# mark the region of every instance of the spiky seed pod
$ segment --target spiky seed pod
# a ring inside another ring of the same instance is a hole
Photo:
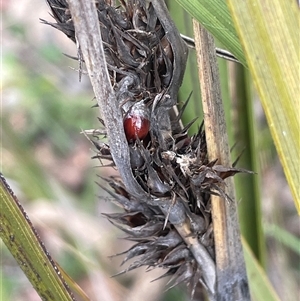
[[[139,182],[153,195],[163,198],[170,196],[184,200],[185,209],[189,218],[189,223],[192,234],[204,245],[213,259],[214,257],[214,246],[210,206],[210,193],[225,194],[216,184],[223,182],[225,178],[239,172],[246,172],[245,170],[233,168],[227,168],[216,165],[216,161],[208,162],[207,157],[204,130],[200,129],[197,135],[188,138],[186,143],[182,144],[182,136],[174,141],[174,150],[162,152],[156,151],[157,158],[144,156],[146,162],[139,172]],[[113,196],[114,202],[124,209],[124,213],[104,214],[110,222],[126,233],[129,240],[138,242],[123,254],[126,254],[122,264],[135,257],[139,256],[138,260],[133,262],[130,266],[119,273],[123,273],[141,266],[156,267],[168,269],[164,276],[172,275],[171,282],[171,287],[182,282],[188,283],[193,294],[199,282],[203,272],[184,241],[169,220],[165,225],[165,214],[156,206],[145,204],[129,195],[122,183],[113,179],[107,179],[108,184],[113,188],[114,193],[101,184],[99,185]],[[150,179],[153,184],[149,185]]]
[[[200,250],[212,264],[209,268],[214,270],[214,246],[211,214],[210,195],[216,194],[229,199],[223,191],[224,179],[239,172],[248,172],[242,169],[217,165],[217,160],[208,162],[204,130],[202,125],[196,135],[189,137],[187,133],[192,122],[184,128],[180,125],[181,111],[176,115],[171,109],[176,103],[177,93],[183,77],[187,51],[168,15],[162,2],[156,1],[135,0],[121,1],[121,7],[112,7],[110,1],[100,1],[96,1],[101,32],[110,79],[123,114],[125,131],[129,144],[132,174],[145,193],[147,201],[134,197],[129,187],[125,187],[122,182],[113,178],[105,179],[112,190],[99,183],[102,188],[112,195],[114,203],[123,208],[124,213],[104,214],[109,221],[128,235],[128,239],[137,243],[124,253],[123,263],[138,256],[140,257],[121,273],[143,266],[164,268],[168,270],[163,276],[172,275],[171,281],[173,286],[185,281],[190,287],[192,295],[200,283],[213,294],[215,282],[210,280],[210,272],[205,270],[207,266],[198,260],[203,254],[195,254],[193,250]],[[75,42],[75,33],[72,19],[65,0],[47,0],[57,23],[53,24],[45,21],[64,33]],[[109,145],[93,141],[98,151],[97,158],[110,160],[114,164]],[[188,236],[193,237],[194,242],[199,248],[187,244]]]

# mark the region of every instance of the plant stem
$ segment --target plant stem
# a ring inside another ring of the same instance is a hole
[[[217,277],[217,300],[250,300],[250,296],[246,271],[241,242],[237,211],[237,206],[235,201],[233,179],[226,179],[226,187],[222,187],[231,200],[229,202],[218,196],[211,195],[212,205],[212,215],[214,231]],[[213,160],[218,158],[218,163],[227,166],[231,166],[230,157],[224,112],[221,97],[220,88],[220,84],[213,37],[197,22],[193,20],[198,65],[201,90],[206,138],[209,160]]]

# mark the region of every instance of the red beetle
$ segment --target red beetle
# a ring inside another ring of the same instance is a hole
[[[150,115],[149,108],[144,104],[144,100],[134,104],[125,115],[123,123],[124,127],[125,134],[128,142],[134,142],[138,137],[141,141],[142,140],[146,137],[149,132],[150,128]]]

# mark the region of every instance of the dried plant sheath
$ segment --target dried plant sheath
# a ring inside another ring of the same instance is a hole
[[[110,1],[98,1],[92,2],[81,0],[57,1],[48,0],[57,24],[47,23],[61,30],[74,41],[77,41],[90,77],[108,136],[109,146],[95,139],[94,143],[98,152],[95,158],[111,160],[111,165],[118,168],[121,180],[115,178],[105,179],[107,185],[98,184],[113,197],[113,202],[123,209],[123,213],[105,214],[108,220],[127,234],[129,239],[137,243],[123,254],[126,254],[123,263],[140,256],[120,273],[123,273],[141,266],[160,267],[168,271],[161,277],[171,275],[171,287],[182,282],[188,283],[192,297],[197,287],[201,286],[206,290],[210,300],[215,300],[216,275],[214,245],[211,214],[211,193],[229,198],[223,190],[224,179],[244,170],[216,164],[217,160],[208,160],[204,129],[200,127],[198,133],[190,137],[187,132],[192,122],[184,128],[180,123],[181,111],[176,115],[172,109],[177,103],[177,95],[184,73],[187,54],[187,49],[169,15],[163,1],[130,0],[121,2],[121,7],[114,7]]]
[[[217,300],[250,300],[250,297],[246,272],[237,216],[237,207],[234,198],[234,189],[232,180],[228,178],[225,190],[234,202],[224,202],[224,199],[217,196],[212,196],[212,208],[214,232],[216,256],[217,278]],[[213,38],[201,25],[194,20],[195,41],[198,59],[199,73],[201,87],[204,117],[204,121],[206,128],[206,137],[209,159],[219,158],[219,163],[228,166],[230,162],[229,148],[227,138],[225,119],[221,98],[219,78]]]
[[[100,108],[101,114],[105,122],[106,128],[110,141],[110,149],[115,163],[118,167],[120,173],[126,187],[130,187],[131,193],[137,197],[145,198],[145,194],[135,180],[132,174],[130,166],[130,157],[126,139],[124,132],[121,111],[114,92],[111,86],[106,64],[99,26],[99,22],[97,16],[94,3],[91,1],[83,1],[68,1],[76,32],[76,38],[78,39],[80,46],[90,78],[98,104]]]

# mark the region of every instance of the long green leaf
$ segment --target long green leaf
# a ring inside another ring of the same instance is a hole
[[[300,213],[299,169],[300,163],[299,148],[300,150],[299,119],[299,17],[299,9],[295,1],[269,0],[249,0],[245,1],[233,0],[228,0],[228,4],[230,9],[246,55],[250,71],[253,78],[263,106],[274,142],[299,213]]]
[[[25,274],[42,299],[48,301],[68,301],[75,300],[68,288],[62,279],[59,271],[44,246],[41,242],[28,217],[21,205],[1,174],[0,175],[0,236],[3,241],[11,253],[14,257]]]
[[[238,142],[233,149],[234,160],[242,154],[237,164],[249,170],[255,171],[258,174],[252,175],[238,175],[234,177],[237,198],[240,202],[238,207],[239,211],[239,219],[242,234],[251,248],[256,257],[263,266],[265,254],[265,247],[264,236],[262,226],[260,186],[260,168],[258,164],[257,143],[257,132],[256,125],[254,121],[253,110],[253,97],[251,92],[252,82],[248,71],[241,64],[231,64],[229,68],[230,80],[230,90],[231,94],[230,111],[233,117],[233,129],[234,137],[233,141]]]
[[[189,12],[189,14],[205,27],[209,32],[240,60],[243,65],[247,66],[244,54],[237,34],[229,11],[225,1],[221,0],[176,0],[183,8]]]

